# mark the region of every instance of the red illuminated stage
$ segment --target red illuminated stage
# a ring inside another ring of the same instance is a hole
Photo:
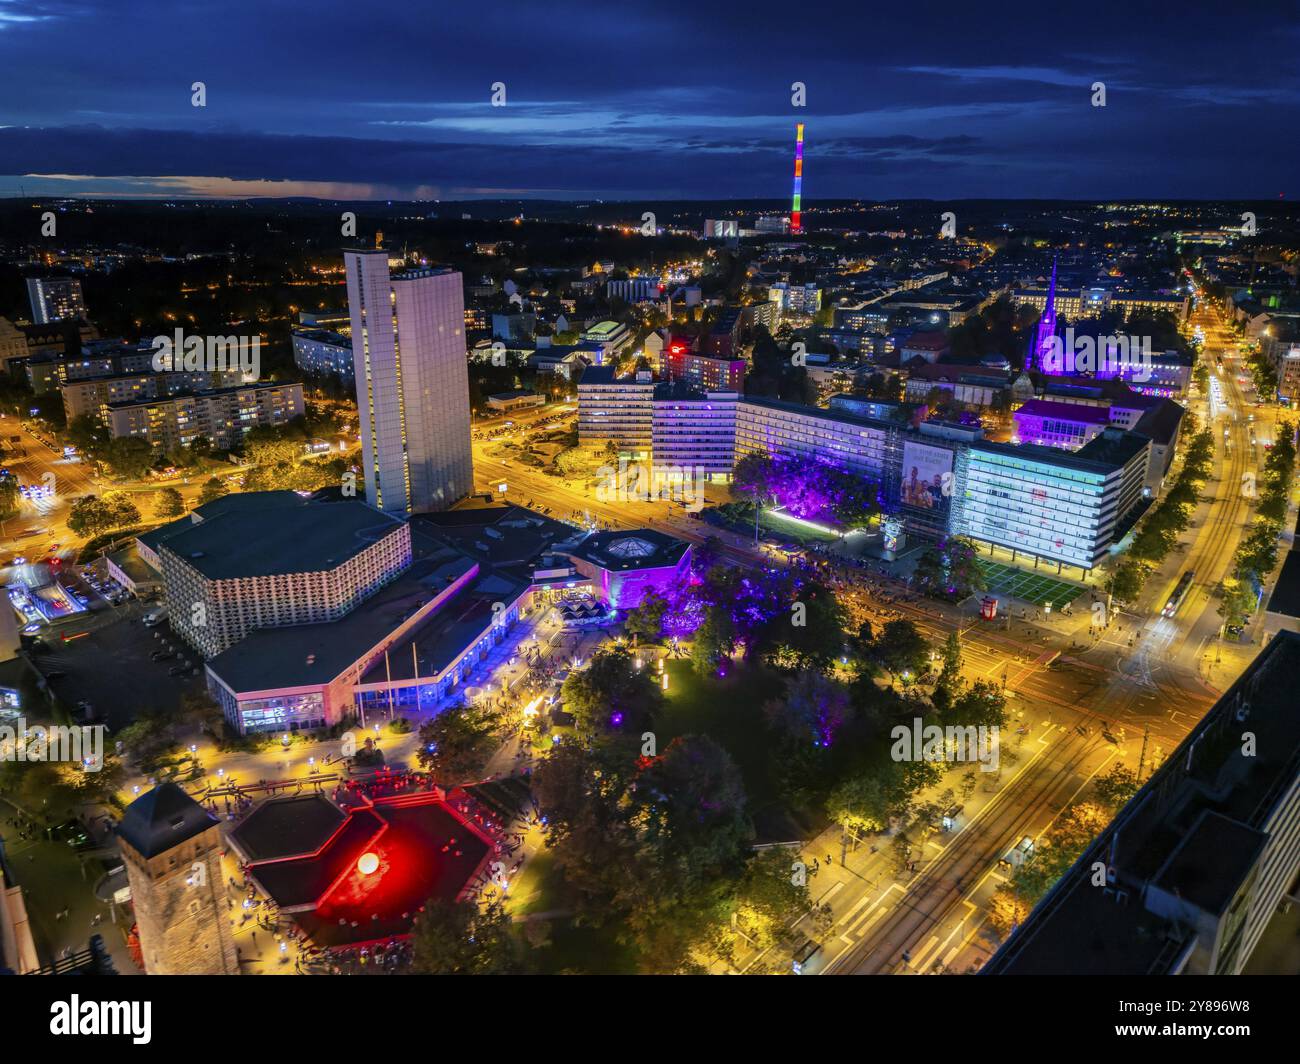
[[[431,897],[459,899],[482,870],[492,850],[492,839],[444,801],[441,792],[418,792],[371,799],[363,796],[345,811],[322,795],[270,799],[252,811],[229,837],[248,864],[247,874],[284,914],[291,916],[316,946],[327,947],[353,945],[406,934],[425,901]]]

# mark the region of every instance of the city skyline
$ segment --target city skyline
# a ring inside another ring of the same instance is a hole
[[[1249,1038],[1285,1021],[1283,982],[1155,983],[1153,976],[1300,974],[1300,722],[1289,686],[1300,659],[1300,209],[1296,197],[1300,11],[1268,0],[1240,13],[1194,0],[1170,10],[1105,1],[1075,11],[1012,3],[851,10],[835,4],[488,5],[0,0],[0,742],[0,975],[1075,975],[1068,995],[1041,979],[1001,1022],[1004,1041]],[[286,981],[288,1011],[238,1007],[201,1021],[190,983],[22,980],[14,1016],[57,1034],[191,1042],[199,1026],[260,1047],[306,1046],[319,1025],[291,1008],[319,984]],[[885,1016],[921,1017],[926,985],[873,982]],[[998,1024],[1006,983],[965,978],[956,999]],[[365,979],[341,1023],[373,1043],[380,982]]]

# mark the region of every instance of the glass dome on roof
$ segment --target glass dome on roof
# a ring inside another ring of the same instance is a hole
[[[613,542],[606,548],[609,554],[621,558],[642,558],[649,557],[656,553],[658,547],[644,539],[633,535]]]

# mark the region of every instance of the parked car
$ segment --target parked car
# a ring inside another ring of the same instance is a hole
[[[83,825],[79,821],[69,820],[58,827],[57,832],[58,837],[77,850],[88,848],[93,845],[91,838]]]

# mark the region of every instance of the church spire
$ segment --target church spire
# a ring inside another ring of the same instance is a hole
[[[1055,296],[1057,279],[1057,258],[1054,256],[1046,303],[1035,332],[1033,359],[1036,368],[1041,372],[1050,372],[1044,368],[1044,359],[1051,349],[1056,330]],[[1058,374],[1063,372],[1063,367],[1057,367],[1054,371]]]

